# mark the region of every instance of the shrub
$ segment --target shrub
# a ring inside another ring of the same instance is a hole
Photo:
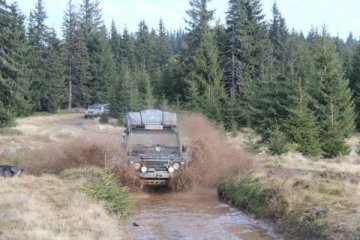
[[[100,118],[99,122],[100,120],[100,123],[109,123],[109,114],[108,113],[104,113],[102,114],[101,114]]]
[[[85,188],[85,190],[88,195],[100,200],[104,201],[105,206],[108,211],[116,215],[120,218],[125,218],[129,216],[130,202],[129,200],[128,189],[125,187],[120,186],[114,174],[109,171],[105,171],[93,184],[88,184]]]
[[[285,153],[288,152],[289,148],[288,150],[287,140],[285,134],[277,128],[277,129],[270,131],[269,132],[269,136],[268,145],[269,149],[272,154],[280,155]]]

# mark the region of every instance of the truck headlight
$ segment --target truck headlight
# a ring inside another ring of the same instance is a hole
[[[134,166],[135,170],[139,170],[141,168],[141,164],[137,162],[137,163],[134,164]]]
[[[145,166],[141,167],[141,171],[142,173],[146,173],[147,172],[147,168],[148,167]]]
[[[174,163],[173,166],[174,169],[177,170],[179,169],[180,165],[178,163]]]
[[[174,168],[173,167],[169,167],[168,170],[169,173],[173,173],[174,172]]]

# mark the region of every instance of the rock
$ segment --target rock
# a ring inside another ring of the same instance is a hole
[[[132,225],[136,227],[137,227],[141,226],[135,222],[134,221]]]
[[[17,166],[9,165],[0,165],[0,176],[7,177],[12,177],[17,176],[24,172],[24,169]]]

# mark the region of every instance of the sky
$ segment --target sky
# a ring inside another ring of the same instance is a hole
[[[307,34],[312,26],[321,29],[324,24],[326,26],[331,35],[340,37],[346,39],[351,31],[358,40],[360,35],[360,0],[276,0],[279,9],[286,21],[287,25],[290,30],[294,29]],[[145,20],[146,24],[151,28],[157,29],[160,17],[162,18],[168,30],[175,30],[186,26],[184,19],[187,17],[185,11],[190,8],[189,0],[99,0],[104,22],[109,30],[112,19],[121,33],[125,26],[134,33],[137,29],[138,25],[141,20]],[[61,27],[63,20],[63,14],[67,5],[68,0],[43,0],[48,17],[46,22],[49,27],[54,27],[61,37]],[[224,23],[228,4],[228,0],[212,0],[209,4],[209,9],[214,9],[216,12],[214,17]],[[31,9],[33,9],[37,0],[17,0],[19,6],[23,13],[28,16]],[[269,21],[272,15],[271,10],[274,0],[262,0],[263,13]],[[73,3],[79,5],[83,0],[73,0]],[[8,0],[7,2],[12,2],[12,0]]]

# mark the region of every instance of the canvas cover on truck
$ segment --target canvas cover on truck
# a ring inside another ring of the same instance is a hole
[[[131,112],[127,113],[126,118],[126,123],[127,127],[138,126],[157,125],[161,125],[171,127],[175,127],[177,124],[177,118],[176,113],[164,112],[160,110],[152,109],[148,109],[150,110],[145,110],[138,112]]]

